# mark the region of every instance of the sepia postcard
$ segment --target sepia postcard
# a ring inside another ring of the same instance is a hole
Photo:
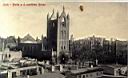
[[[128,70],[128,60],[127,56],[128,50],[128,4],[126,0],[103,0],[105,1],[97,0],[55,0],[0,0],[0,78],[127,78]]]

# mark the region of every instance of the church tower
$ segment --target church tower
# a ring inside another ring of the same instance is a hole
[[[47,34],[48,46],[48,50],[52,51],[50,50],[52,50],[57,53],[55,53],[56,57],[56,62],[59,63],[60,63],[60,56],[63,54],[68,56],[69,54],[69,19],[70,21],[69,16],[70,15],[65,13],[65,9],[63,6],[63,10],[61,14],[60,15],[58,11],[55,16],[54,9],[52,14],[50,17],[48,12],[47,17]]]

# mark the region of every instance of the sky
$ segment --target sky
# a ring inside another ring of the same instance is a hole
[[[46,36],[47,24],[47,13],[52,14],[53,9],[55,10],[55,14],[58,10],[60,14],[61,14],[63,7],[64,4],[65,8],[65,12],[68,13],[69,13],[70,17],[70,27],[69,25],[70,31],[70,36],[72,33],[75,39],[76,39],[88,37],[95,35],[101,37],[108,38],[114,38],[119,39],[128,40],[128,3],[122,3],[124,2],[119,3],[107,2],[109,3],[99,2],[66,2],[62,3],[58,2],[43,2],[40,0],[17,0],[13,1],[9,0],[5,0],[0,2],[0,35],[1,37],[14,36],[18,36],[23,37],[28,34],[32,35],[35,39],[38,35],[39,39],[43,33],[44,36]],[[34,3],[36,4],[40,3],[46,5],[40,6],[12,6],[13,3],[24,4]],[[84,9],[82,12],[79,8],[81,4],[82,5]],[[5,6],[4,4],[10,4],[9,6]]]

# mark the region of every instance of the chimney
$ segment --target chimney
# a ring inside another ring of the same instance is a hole
[[[12,72],[10,71],[8,71],[8,78],[12,78]]]
[[[52,72],[56,71],[55,70],[55,66],[52,65]]]
[[[63,67],[60,63],[60,71],[62,72],[63,71]]]
[[[44,74],[44,67],[42,67],[42,74]]]
[[[49,65],[49,61],[47,59],[46,64]]]
[[[96,67],[98,64],[98,60],[96,58],[95,64],[96,62]]]
[[[29,74],[28,76],[27,74],[27,78],[30,78]]]
[[[93,68],[93,65],[91,65],[91,68]]]

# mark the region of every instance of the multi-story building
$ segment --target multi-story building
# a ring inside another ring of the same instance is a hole
[[[87,60],[94,59],[92,60],[98,59],[100,63],[117,63],[126,64],[127,62],[126,63],[127,50],[128,42],[126,41],[122,41],[115,39],[111,38],[110,40],[104,39],[106,38],[92,36],[92,37],[87,38],[78,40],[74,40],[70,46],[73,46],[69,48],[71,49],[69,50],[72,50],[72,53],[73,59],[82,61],[83,59],[84,61]]]
[[[20,51],[12,51],[7,50],[0,52],[0,62],[9,61],[14,61],[18,60],[22,58],[22,52]]]
[[[127,57],[128,45],[128,41],[124,41],[116,40],[116,61],[117,59],[119,63],[127,63]]]

